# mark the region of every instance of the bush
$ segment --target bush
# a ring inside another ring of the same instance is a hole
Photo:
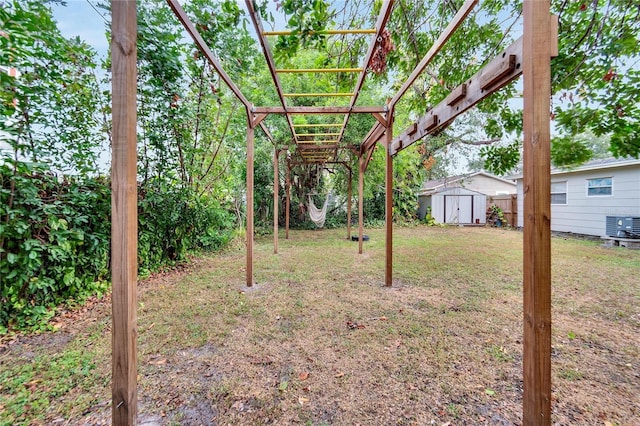
[[[41,166],[19,162],[16,169],[7,164],[0,165],[0,178],[2,185],[0,196],[0,293],[0,331],[10,325],[19,328],[36,328],[52,315],[49,309],[64,301],[72,299],[81,300],[91,294],[105,290],[108,277],[110,221],[110,190],[104,179],[86,179],[83,183],[65,179],[60,180]]]
[[[142,272],[157,269],[162,266],[185,260],[189,251],[201,249],[212,251],[223,247],[231,240],[233,228],[233,215],[221,207],[213,198],[206,196],[198,196],[190,187],[184,187],[167,180],[157,179],[139,187],[138,217],[139,223],[139,241],[138,245],[139,263]]]
[[[69,301],[81,302],[90,295],[103,293],[109,287],[111,193],[109,180],[105,178],[60,179],[43,166],[18,162],[15,168],[9,163],[0,164],[0,335],[10,328],[35,330],[44,327],[56,306]],[[157,180],[139,188],[139,239],[138,254],[139,270],[143,274],[185,259],[190,250],[215,250],[225,246],[233,236],[233,216],[210,197],[197,195],[192,191],[163,180]]]

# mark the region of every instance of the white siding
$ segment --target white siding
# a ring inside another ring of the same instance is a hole
[[[516,184],[506,182],[489,176],[478,174],[463,180],[461,186],[467,189],[491,196],[501,194],[516,194]]]
[[[599,236],[605,235],[606,216],[640,216],[640,166],[602,168],[597,170],[589,170],[555,174],[551,176],[552,182],[561,181],[567,181],[567,205],[551,205],[551,231],[568,232],[580,234]],[[587,196],[587,179],[613,177],[613,194],[609,196]],[[523,226],[523,215],[522,179],[518,179],[518,226]]]

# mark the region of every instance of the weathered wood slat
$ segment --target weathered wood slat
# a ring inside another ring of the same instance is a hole
[[[523,286],[523,317],[524,328],[523,351],[523,425],[551,425],[551,299],[550,184],[550,117],[551,78],[550,61],[556,40],[552,40],[550,6],[550,0],[525,0],[523,6],[524,23],[523,32],[523,50],[524,102],[523,117],[524,139],[523,169],[524,173]]]
[[[292,106],[285,108],[276,106],[274,107],[254,107],[253,110],[256,113],[292,114],[343,114],[350,113],[354,114],[373,113],[381,113],[385,112],[385,106],[357,106],[350,108],[347,106]]]
[[[112,189],[111,208],[112,212],[111,235],[112,310],[112,425],[135,425],[137,418],[137,350],[136,346],[137,268],[137,151],[136,143],[137,117],[136,103],[137,81],[137,44],[136,1],[111,1],[112,23],[111,55],[112,61],[112,114],[113,120],[112,141]]]
[[[393,110],[388,114],[388,125],[386,129],[385,154],[385,243],[385,287],[392,287],[393,259],[393,158],[390,154],[388,148],[391,146],[393,130]]]

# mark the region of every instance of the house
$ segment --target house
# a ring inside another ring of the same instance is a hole
[[[611,158],[590,161],[574,169],[551,169],[551,230],[555,231],[597,236],[605,236],[606,216],[621,216],[640,217],[640,159],[616,159]],[[523,211],[523,176],[517,176],[518,211]],[[523,226],[522,214],[518,216],[518,228]]]
[[[478,199],[469,206],[469,199],[463,199],[449,198],[449,207],[453,206],[454,201],[462,210],[458,217],[462,219],[461,223],[476,223],[476,219],[480,219],[479,223],[485,223],[486,217],[486,198],[490,196],[516,194],[516,183],[482,171],[470,174],[454,176],[436,180],[426,181],[417,195],[419,204],[418,217],[423,220],[429,206],[435,220],[440,223],[453,223],[443,220],[448,217],[444,209],[444,197],[475,196],[482,193],[485,197],[485,206],[481,211]],[[467,191],[460,191],[446,192],[454,188],[461,188]],[[437,199],[434,205],[434,195]],[[471,206],[475,207],[472,213]]]

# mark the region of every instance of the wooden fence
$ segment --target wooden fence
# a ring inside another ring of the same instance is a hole
[[[518,217],[517,206],[517,194],[509,194],[503,195],[487,196],[487,211],[493,204],[500,208],[503,212],[505,218],[509,226],[516,227],[518,222],[517,221]]]

